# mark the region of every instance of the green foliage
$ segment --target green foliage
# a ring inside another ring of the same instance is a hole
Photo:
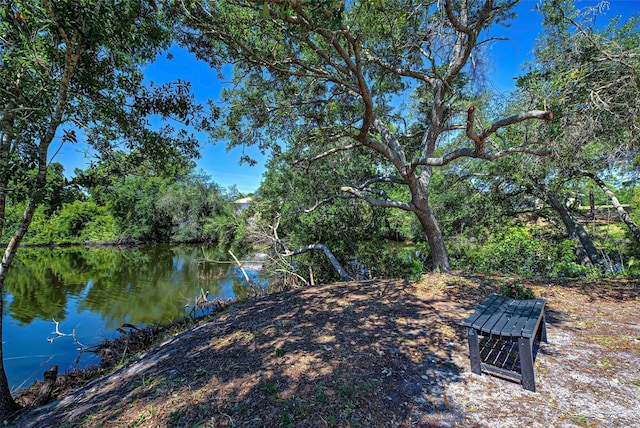
[[[624,273],[629,276],[635,278],[640,278],[640,260],[639,260],[635,257],[630,257],[626,264],[624,268]]]
[[[366,279],[373,278],[410,278],[416,280],[424,273],[427,259],[417,248],[398,245],[382,241],[367,241],[361,243],[353,257],[353,261],[351,267],[353,277]]]
[[[112,195],[112,199],[109,204],[109,208],[123,235],[135,239],[163,242],[167,242],[171,234],[171,219],[165,212],[156,210],[156,203],[162,191],[168,185],[167,180],[155,177],[146,177],[130,176],[124,178],[119,188]]]
[[[227,214],[225,215],[220,215],[206,219],[203,227],[203,231],[210,241],[216,242],[221,250],[226,249],[239,250],[243,254],[245,249],[243,243],[246,237],[247,225],[247,219],[233,214]]]
[[[93,202],[76,201],[64,205],[60,211],[48,218],[44,214],[44,209],[40,209],[34,218],[28,236],[24,239],[28,243],[35,244],[101,242],[109,242],[118,238],[116,226],[113,219],[108,213],[106,207],[97,205]]]
[[[568,277],[572,278],[585,276],[589,273],[590,269],[577,263],[575,253],[575,242],[571,240],[563,240],[556,246],[556,254],[557,256],[552,266],[550,275],[556,277]]]
[[[204,177],[195,177],[191,176],[161,189],[155,204],[157,211],[161,212],[171,219],[172,228],[171,241],[190,241],[219,240],[219,236],[211,235],[207,232],[214,232],[215,230],[207,226],[213,221],[232,217],[232,211],[231,202],[225,198],[218,186],[204,181]],[[229,233],[224,231],[220,233]]]
[[[495,152],[506,153],[496,144],[472,144],[460,127],[470,106],[478,103],[477,61],[471,59],[477,52],[485,29],[512,16],[513,2],[501,2],[488,9],[480,2],[447,2],[447,8],[401,0],[354,2],[322,1],[269,2],[239,1],[175,2],[171,12],[180,18],[180,41],[199,57],[222,70],[221,63],[233,63],[233,88],[223,91],[224,112],[212,132],[215,139],[234,147],[252,144],[275,155],[268,169],[281,177],[267,177],[265,197],[273,202],[265,219],[281,219],[281,236],[296,244],[313,242],[327,244],[340,258],[354,257],[353,244],[368,227],[375,242],[384,228],[388,237],[430,240],[432,264],[448,271],[449,262],[441,231],[430,204],[434,194],[430,188],[434,168],[465,157],[488,159]],[[491,117],[476,121],[476,127],[488,129],[481,139],[492,135]],[[357,198],[375,208],[347,207],[346,199]],[[322,204],[332,204],[318,213],[306,213]],[[380,209],[403,210],[392,214],[380,213]],[[285,216],[300,216],[303,211],[306,218],[288,220]],[[333,216],[335,211],[331,229],[325,216]],[[272,181],[281,183],[278,190]],[[358,229],[349,234],[348,227]]]
[[[530,300],[537,299],[533,291],[530,287],[523,286],[521,282],[512,280],[510,280],[501,284],[499,288],[499,294],[507,297],[519,300]]]
[[[455,266],[460,269],[475,271],[512,273],[524,275],[543,275],[547,273],[553,259],[552,249],[545,243],[535,238],[530,230],[524,227],[513,226],[496,231],[483,242],[476,244],[468,243],[458,243],[456,249]]]

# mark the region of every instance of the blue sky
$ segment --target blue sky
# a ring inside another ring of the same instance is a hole
[[[494,90],[498,95],[507,93],[513,89],[514,79],[522,73],[522,64],[532,59],[531,53],[534,41],[541,32],[541,17],[534,10],[538,0],[522,0],[516,7],[517,18],[513,20],[509,28],[494,26],[484,37],[506,37],[510,40],[497,42],[492,46],[488,74]],[[206,135],[201,135],[202,157],[197,163],[199,169],[203,170],[215,182],[224,187],[235,185],[241,193],[250,193],[258,189],[265,169],[265,158],[252,145],[245,148],[247,154],[259,160],[257,166],[239,165],[239,160],[243,153],[241,148],[236,148],[228,152],[223,144],[212,145]],[[216,72],[185,50],[178,47],[171,48],[172,60],[163,55],[154,63],[146,67],[145,74],[147,79],[159,84],[180,79],[190,81],[197,100],[203,104],[208,99],[218,100],[225,82],[218,79]],[[68,175],[72,174],[75,168],[86,168],[87,162],[83,155],[81,145],[75,146],[68,145],[61,148],[55,159],[63,164]],[[606,22],[609,17],[621,14],[626,18],[635,12],[640,12],[640,0],[608,0],[609,8],[601,18],[601,22]],[[577,0],[578,7],[593,6],[599,2],[595,0]]]

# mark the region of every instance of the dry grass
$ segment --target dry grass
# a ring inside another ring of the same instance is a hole
[[[297,427],[524,426],[631,426],[640,419],[640,330],[638,324],[638,284],[619,282],[586,283],[582,281],[529,282],[538,296],[549,302],[548,344],[543,344],[535,362],[538,394],[523,390],[518,384],[489,376],[476,376],[468,372],[466,340],[460,324],[487,296],[496,292],[502,279],[461,275],[431,275],[416,283],[384,281],[340,283],[285,292],[230,306],[222,315],[175,335],[137,360],[42,408],[28,410],[12,426],[137,426],[144,427],[175,426]]]

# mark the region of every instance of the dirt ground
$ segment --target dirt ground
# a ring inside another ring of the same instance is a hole
[[[481,376],[470,373],[465,332],[460,323],[507,278],[460,275],[427,275],[420,281],[379,281],[339,283],[278,293],[233,305],[220,314],[168,339],[134,361],[42,407],[27,409],[8,425],[16,427],[199,427],[574,427],[625,427],[640,426],[640,286],[638,282],[603,280],[524,281],[547,303],[547,342],[540,345],[535,362],[537,393],[524,390],[518,383],[485,374]]]

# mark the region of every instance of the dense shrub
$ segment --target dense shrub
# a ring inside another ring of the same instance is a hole
[[[351,264],[350,274],[357,278],[407,278],[417,279],[425,270],[425,261],[427,259],[421,251],[415,247],[409,247],[397,245],[390,245],[383,242],[364,242],[358,248],[357,256]]]
[[[559,243],[556,247],[556,256],[554,262],[551,267],[550,275],[556,277],[568,277],[573,278],[585,276],[590,272],[590,268],[583,266],[576,262],[575,249],[575,242],[567,239]]]
[[[535,238],[530,230],[524,227],[517,227],[513,226],[494,233],[483,243],[465,242],[459,242],[453,246],[452,256],[455,268],[469,271],[514,273],[524,275],[546,275],[555,257],[553,246]]]
[[[34,244],[65,243],[100,242],[115,240],[118,236],[114,220],[108,213],[106,208],[89,201],[75,201],[72,203],[64,204],[59,211],[47,219],[42,209],[38,210],[34,218],[27,241]]]
[[[537,299],[533,291],[530,287],[523,286],[519,281],[510,280],[505,282],[500,285],[499,294],[511,298],[521,300],[530,300]]]

